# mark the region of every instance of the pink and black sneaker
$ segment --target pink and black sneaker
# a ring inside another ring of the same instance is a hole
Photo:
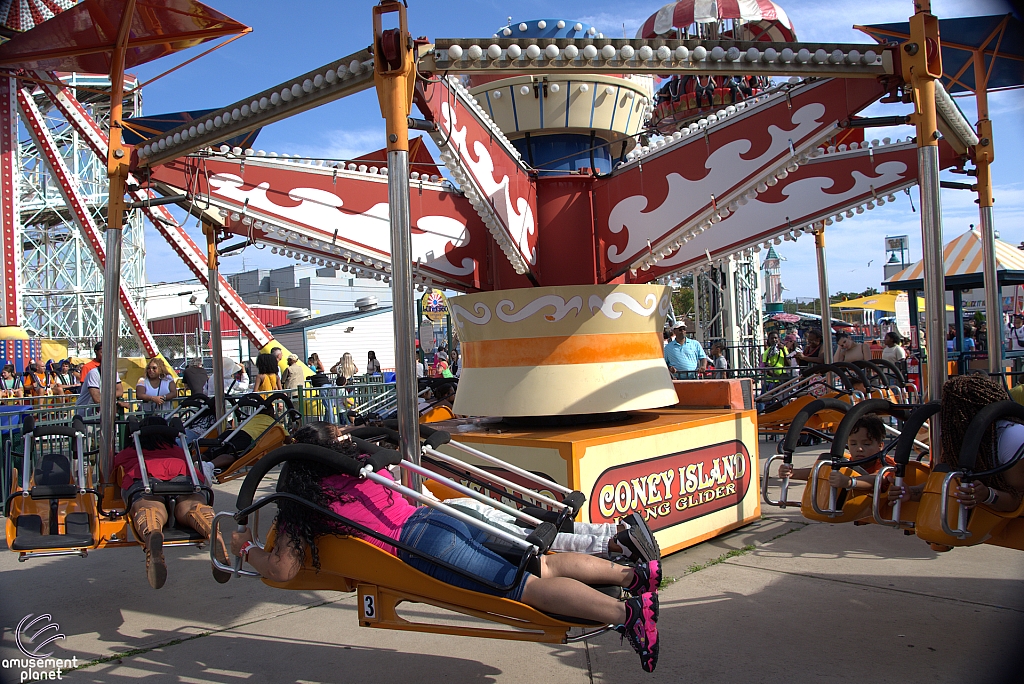
[[[660,561],[654,560],[649,562],[637,564],[634,568],[634,576],[633,580],[627,589],[633,596],[638,596],[649,592],[656,593],[660,584],[662,574],[660,566]]]
[[[631,645],[640,657],[642,669],[647,672],[653,672],[657,665],[660,648],[657,625],[659,606],[659,600],[656,593],[645,593],[629,599],[625,602],[626,606],[627,616],[625,623],[616,629],[627,638]]]

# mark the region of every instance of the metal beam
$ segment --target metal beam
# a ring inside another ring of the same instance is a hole
[[[105,268],[108,254],[101,241],[100,230],[87,210],[85,200],[74,186],[71,174],[58,150],[46,125],[28,90],[23,88],[18,93],[18,102],[23,119],[37,146],[59,185],[59,189],[74,217],[75,221],[86,237],[98,264]],[[132,330],[143,346],[149,358],[159,355],[155,340],[142,320],[126,286],[122,284],[116,290],[123,310]]]
[[[81,105],[68,88],[54,85],[60,81],[54,73],[35,72],[34,76],[39,79],[42,88],[52,102],[98,157],[105,161],[107,157],[107,137],[99,125]],[[206,258],[196,244],[184,229],[163,206],[142,206],[143,212],[162,236],[204,286],[208,287]],[[261,349],[275,340],[267,328],[234,290],[221,274],[218,278],[220,287],[219,299],[222,307],[256,347]],[[155,196],[151,192],[140,189],[127,193],[137,202]],[[128,186],[138,186],[137,180],[130,174],[128,178]],[[182,194],[178,201],[187,202],[188,198]]]
[[[575,39],[499,38],[438,38],[432,49],[420,60],[419,69],[426,72],[469,73],[485,72],[492,73],[644,73],[743,74],[773,76],[789,75],[873,78],[893,73],[892,49],[873,44],[805,43],[776,43],[723,40],[613,39],[601,38]]]
[[[368,49],[363,49],[220,109],[209,113],[204,120],[189,122],[167,131],[147,144],[135,147],[139,166],[155,166],[283,119],[374,86],[372,56]]]
[[[16,80],[5,77],[0,84],[0,256],[3,268],[3,287],[0,293],[1,324],[5,326],[19,326],[21,321],[21,285],[19,275],[17,241],[20,237],[20,219],[18,209],[18,158],[17,113],[15,100]]]

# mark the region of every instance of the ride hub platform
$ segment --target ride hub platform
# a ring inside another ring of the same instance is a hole
[[[613,415],[547,418],[495,418],[457,419],[431,425],[450,432],[454,441],[479,450],[586,495],[587,499],[577,522],[613,523],[636,511],[645,517],[665,554],[682,549],[760,519],[761,512],[758,488],[757,416],[750,400],[749,381],[738,380],[674,381],[679,403],[669,407],[631,411]],[[519,484],[516,473],[498,472],[491,464],[450,447],[440,449],[487,470]],[[465,486],[476,486],[468,480],[461,480]]]

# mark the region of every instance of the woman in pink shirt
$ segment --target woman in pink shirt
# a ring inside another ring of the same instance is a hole
[[[451,585],[517,600],[545,612],[574,616],[617,626],[640,656],[644,670],[654,671],[659,649],[657,626],[658,602],[657,591],[661,575],[659,560],[630,568],[588,555],[569,553],[541,555],[539,575],[526,572],[512,588],[504,593],[347,527],[299,503],[282,500],[276,521],[278,537],[271,553],[252,545],[250,531],[233,533],[232,549],[263,576],[278,582],[288,582],[299,573],[308,547],[316,570],[321,566],[315,538],[327,534],[355,534],[430,576]],[[349,476],[312,462],[290,461],[282,470],[278,488],[365,527],[497,585],[509,585],[516,576],[518,567],[483,545],[489,534],[431,507],[415,507],[397,493],[370,480]],[[318,445],[360,459],[358,447],[335,425],[314,422],[294,433],[296,442]],[[627,588],[634,597],[622,602],[591,588],[588,584],[614,584]],[[378,474],[390,477],[384,469]]]

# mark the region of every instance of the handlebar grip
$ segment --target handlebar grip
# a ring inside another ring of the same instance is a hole
[[[566,495],[562,502],[565,505],[573,512],[571,517],[575,517],[586,501],[585,495],[579,491],[574,491],[567,495]]]
[[[558,533],[557,527],[552,522],[543,522],[527,536],[526,541],[537,546],[539,553],[543,554],[547,552],[553,544]]]

